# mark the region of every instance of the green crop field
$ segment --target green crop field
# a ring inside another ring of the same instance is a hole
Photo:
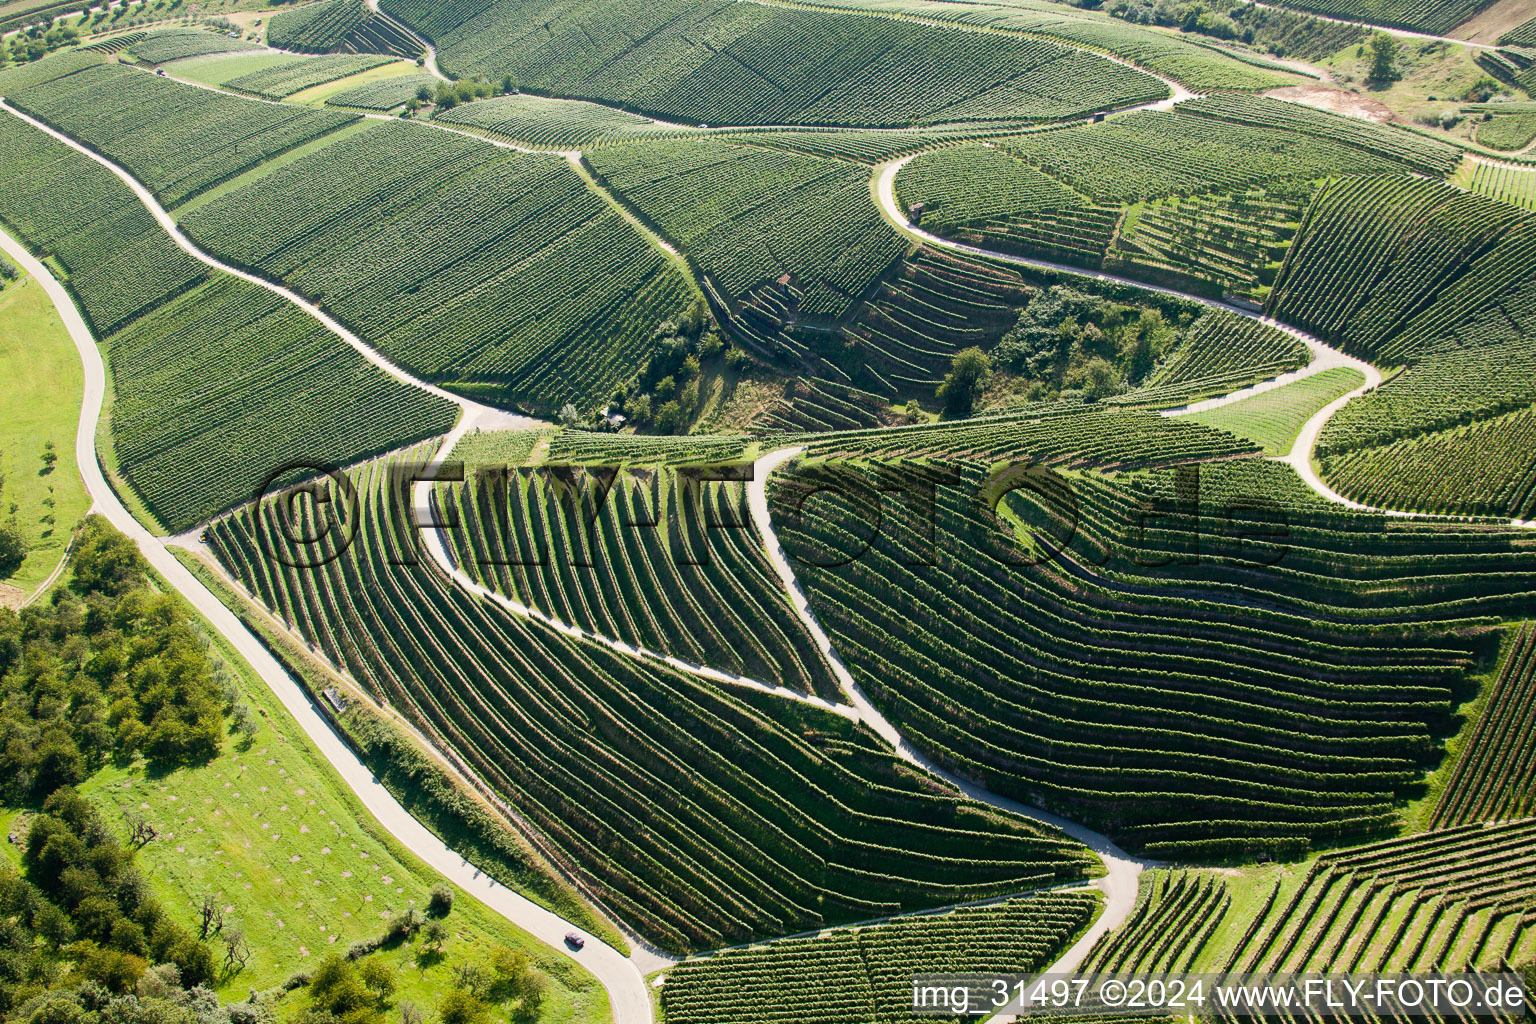
[[[226,80],[221,84],[230,89],[268,99],[282,99],[312,87],[345,78],[391,62],[395,57],[366,54],[335,54],[302,59],[273,66]]]
[[[1254,442],[1269,456],[1282,456],[1289,452],[1304,423],[1314,414],[1336,398],[1363,385],[1366,379],[1359,371],[1349,367],[1337,367],[1213,410],[1196,414],[1190,418],[1197,422],[1227,431]]]
[[[238,38],[231,38],[226,34],[193,29],[189,30],[163,29],[151,32],[146,39],[127,48],[126,55],[149,64],[159,65],[179,60],[201,56],[259,49],[257,44]]]

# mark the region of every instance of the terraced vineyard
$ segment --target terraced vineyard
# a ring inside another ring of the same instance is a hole
[[[837,686],[783,594],[751,528],[742,482],[711,482],[685,470],[625,470],[610,478],[604,473],[580,479],[546,468],[484,472],[460,486],[448,486],[440,496],[449,514],[464,525],[452,534],[455,562],[480,583],[566,623],[685,661],[837,700]],[[728,465],[709,472],[716,476],[732,475]]]
[[[515,5],[476,3],[437,5],[401,0],[386,7],[436,42],[442,65],[453,74],[500,80],[507,75],[527,91],[595,101],[688,124],[727,125],[793,124],[892,127],[930,122],[1062,117],[1162,98],[1167,89],[1151,76],[1105,59],[1039,39],[956,32],[887,18],[716,0],[582,0],[576,4],[543,0]]]
[[[1536,765],[1531,755],[1536,743],[1536,636],[1529,623],[1511,632],[1500,673],[1488,692],[1481,713],[1466,738],[1431,818],[1431,827],[1442,828],[1481,821],[1517,819],[1530,816],[1536,809]]]
[[[1536,874],[1528,857],[1536,820],[1494,825],[1473,824],[1360,847],[1318,858],[1289,899],[1273,901],[1245,941],[1233,952],[1230,962],[1238,971],[1384,971],[1486,969],[1527,962],[1536,948]]]
[[[1504,164],[1493,164],[1478,161],[1469,163],[1453,180],[1464,187],[1502,201],[1530,210],[1536,210],[1536,168],[1525,168]]]
[[[568,402],[586,408],[604,399],[659,343],[656,326],[681,314],[691,300],[687,282],[664,255],[652,248],[561,159],[515,153],[477,140],[405,122],[385,122],[334,142],[202,206],[183,219],[186,231],[222,259],[260,271],[320,300],[343,322],[399,363],[422,376],[490,401],[553,414]]]
[[[1081,415],[1016,425],[999,422],[849,435],[811,448],[816,454],[912,459],[940,457],[963,473],[964,486],[940,488],[937,552],[899,503],[885,502],[879,536],[870,541],[867,488],[879,485],[880,464],[812,466],[788,474],[772,493],[778,530],[817,615],[857,680],[891,720],[929,754],[997,790],[1097,825],[1126,845],[1162,857],[1286,854],[1390,827],[1395,803],[1411,784],[1481,643],[1454,625],[1476,608],[1513,610],[1530,571],[1513,530],[1460,532],[1337,511],[1308,492],[1286,467],[1255,461],[1208,464],[1198,471],[1113,481],[1092,473],[1073,475],[1068,496],[1043,475],[1008,497],[997,526],[968,499],[998,460],[1060,466],[1133,466],[1211,456],[1218,434],[1151,416],[1138,437],[1148,448],[1135,462],[1105,446],[1128,446],[1136,419]],[[852,512],[795,514],[798,493],[822,479],[839,480]],[[1283,551],[1251,538],[1272,533],[1277,508],[1288,525]],[[922,463],[902,462],[902,477],[910,490]],[[1462,576],[1424,575],[1425,559]],[[1477,552],[1505,552],[1492,562]],[[1031,538],[1020,551],[1014,533]]]
[[[66,271],[68,284],[112,361],[113,404],[109,421],[111,461],[160,523],[172,530],[184,529],[255,496],[271,472],[296,460],[314,465],[343,464],[448,430],[456,414],[451,404],[389,378],[314,320],[270,292],[206,268],[176,247],[127,188],[106,169],[8,114],[0,118],[0,221]]]
[[[384,464],[374,464],[358,473],[359,504],[348,513],[355,541],[319,571],[290,569],[266,553],[286,550],[273,505],[250,508],[212,525],[208,538],[229,572],[371,692],[451,749],[517,808],[547,856],[597,894],[603,904],[669,950],[685,951],[1027,889],[1082,877],[1089,863],[1086,850],[1058,835],[984,807],[906,771],[872,734],[841,717],[746,690],[723,687],[560,634],[456,589],[420,555],[413,530],[400,520]],[[316,506],[305,500],[297,513],[314,525]]]
[[[396,25],[369,9],[364,0],[329,0],[273,16],[268,31],[268,41],[272,46],[288,50],[317,53],[343,52],[388,54],[413,60],[422,53],[420,45]]]
[[[1085,893],[1059,893],[913,917],[811,937],[786,939],[767,945],[718,953],[706,958],[687,961],[669,973],[661,997],[667,1020],[681,1024],[730,1024],[746,1013],[765,1024],[791,1024],[812,1019],[830,1024],[912,1021],[912,994],[913,973],[1026,973],[1043,969],[1087,923],[1094,909],[1094,897]]]

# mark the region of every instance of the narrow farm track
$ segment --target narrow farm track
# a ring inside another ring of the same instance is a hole
[[[0,248],[43,286],[73,339],[84,366],[85,387],[76,439],[76,459],[94,510],[134,542],[151,566],[173,587],[247,660],[367,809],[392,836],[425,863],[514,924],[591,971],[607,991],[615,1024],[653,1024],[652,1003],[639,968],[633,961],[592,935],[491,879],[414,819],[376,778],[261,641],[172,554],[163,540],[152,535],[128,512],[106,480],[96,455],[95,440],[106,389],[106,370],[95,339],[66,290],[19,242],[0,230]],[[568,950],[563,938],[574,931],[586,941],[579,954]]]

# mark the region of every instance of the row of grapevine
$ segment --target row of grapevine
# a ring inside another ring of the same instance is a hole
[[[1394,160],[1418,172],[1439,177],[1452,172],[1461,161],[1461,150],[1451,143],[1404,130],[1396,126],[1332,113],[1305,105],[1264,98],[1226,94],[1219,94],[1201,98],[1179,106],[1183,111],[1205,117],[1301,134],[1338,142]]]
[[[239,38],[231,38],[227,33],[202,30],[198,28],[181,28],[151,31],[143,41],[134,44],[127,49],[127,56],[149,64],[162,64],[177,60],[210,54],[261,49],[260,44]]]
[[[808,157],[782,151],[701,141],[641,143],[597,150],[587,156],[595,171],[695,261],[731,299],[739,299],[755,286],[787,276],[804,290],[805,300],[797,304],[800,316],[833,319],[842,315],[907,248],[906,242],[882,220],[870,198],[867,172],[846,162]]]
[[[1486,696],[1482,711],[1466,738],[1433,814],[1431,826],[1439,828],[1481,821],[1519,818],[1536,814],[1536,630],[1528,624],[1511,633],[1501,669]]]
[[[918,748],[989,788],[1084,821],[1153,856],[1225,857],[1247,852],[1300,853],[1309,845],[1390,829],[1464,673],[1474,660],[1481,630],[1458,632],[1464,616],[1516,608],[1536,562],[1515,547],[1518,531],[1455,533],[1336,510],[1308,492],[1288,467],[1253,459],[1152,477],[1030,476],[1007,497],[998,522],[976,498],[996,462],[1091,466],[1138,441],[1171,460],[1205,446],[1206,428],[1152,416],[1084,414],[1017,424],[991,422],[832,436],[809,450],[882,461],[793,464],[769,488],[778,532],[821,623],[864,691]],[[916,502],[874,502],[881,486],[918,489],[929,459],[963,474],[959,486],[939,486],[936,534],[921,523]],[[841,489],[851,510],[796,514],[799,495],[824,483]],[[1277,512],[1288,527],[1283,541],[1267,544],[1254,537],[1273,534]]]
[[[394,61],[397,57],[371,54],[331,54],[323,56],[299,58],[272,65],[231,79],[222,83],[225,88],[267,99],[282,99],[308,88],[339,80]]]
[[[1287,0],[1285,5],[1333,17],[1385,25],[1434,34],[1450,34],[1452,30],[1492,4],[1493,0]]]
[[[1536,821],[1526,820],[1496,826],[1470,825],[1333,853],[1318,859],[1289,899],[1272,901],[1230,961],[1242,971],[1392,972],[1418,970],[1494,969],[1528,961],[1536,949],[1536,861],[1529,853],[1536,836]]]
[[[552,413],[568,402],[587,409],[601,402],[656,350],[656,324],[677,317],[690,301],[685,277],[593,192],[565,162],[551,157],[520,154],[471,138],[401,121],[387,121],[333,142],[207,203],[184,217],[183,228],[202,245],[222,258],[281,280],[319,301],[362,337],[410,370],[488,401]]]
[[[757,430],[772,433],[820,432],[843,429],[855,429],[877,426],[893,418],[890,402],[878,395],[824,378],[810,377],[800,379],[787,386],[785,394],[754,418],[752,425]]]
[[[742,483],[704,482],[673,471],[623,471],[606,483],[599,476],[568,483],[539,468],[528,472],[485,470],[460,486],[445,486],[440,496],[459,528],[450,535],[457,563],[478,582],[568,624],[633,645],[764,682],[838,699],[837,686],[788,602],[752,526]]]
[[[479,75],[497,81],[509,75],[526,91],[593,100],[691,125],[809,125],[894,127],[933,122],[1026,118],[1048,120],[1160,98],[1168,93],[1163,83],[1130,67],[1037,38],[964,32],[863,14],[728,2],[695,3],[690,0],[538,0],[514,5],[474,3],[425,5],[405,0],[388,8],[436,42],[443,67],[458,75]]]
[[[1090,920],[1097,902],[1089,893],[1070,892],[1046,894],[896,920],[735,950],[683,962],[668,973],[660,994],[667,1021],[677,1024],[737,1024],[744,1019],[766,1024],[887,1024],[929,1019],[913,1016],[913,975],[932,973],[1027,973],[1043,969]]]
[[[255,102],[219,92],[186,85],[117,64],[94,67],[8,94],[8,102],[123,165],[156,194],[162,205],[173,207],[273,156],[351,123],[357,115]]]
[[[1476,141],[1480,144],[1496,150],[1510,151],[1523,149],[1536,139],[1536,112],[1498,114],[1491,120],[1478,123],[1476,127]]]
[[[121,181],[102,166],[12,117],[0,118],[0,218],[35,251],[47,253],[96,331],[111,367],[110,448],[113,464],[164,526],[179,531],[253,497],[269,474],[296,460],[315,465],[345,464],[450,429],[456,412],[452,404],[390,378],[312,319],[265,289],[210,270],[178,249]]]
[[[1184,871],[1156,870],[1142,873],[1136,906],[1126,923],[1096,943],[1083,965],[1083,970],[1105,973],[1187,973],[1232,903],[1229,888],[1217,874]]]
[[[1346,497],[1375,507],[1518,519],[1536,519],[1536,411],[1528,408],[1467,426],[1419,436],[1382,446],[1351,450],[1323,461],[1323,475],[1330,485]]]
[[[738,688],[722,687],[570,637],[454,587],[426,556],[409,521],[409,496],[391,484],[392,466],[372,463],[355,473],[358,503],[350,508],[341,494],[295,503],[299,522],[289,528],[275,503],[249,508],[211,525],[206,538],[229,571],[324,654],[474,771],[510,803],[544,853],[649,941],[678,953],[1002,894],[1083,877],[1091,855],[1059,834],[993,811],[908,772],[872,734],[840,716]],[[324,559],[292,557],[287,529],[313,536],[342,512],[351,546],[306,552],[334,556],[316,569],[292,568]]]
[[[615,435],[576,430],[565,430],[553,435],[547,453],[548,461],[555,463],[640,466],[664,468],[681,466],[746,461],[753,455],[752,441],[744,436],[715,435],[675,437],[627,434]]]
[[[1349,404],[1329,420],[1319,438],[1316,451],[1321,456],[1337,455],[1357,449],[1379,446],[1497,416],[1536,403],[1536,350],[1520,339],[1503,344],[1431,355]]]

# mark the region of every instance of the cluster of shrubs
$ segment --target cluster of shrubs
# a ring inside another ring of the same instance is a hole
[[[727,347],[702,299],[698,299],[677,321],[663,321],[655,330],[658,347],[632,386],[615,391],[609,408],[609,412],[622,414],[630,425],[660,434],[686,434],[700,408],[701,375],[705,367],[722,358],[730,369],[741,371],[751,364],[751,358],[739,349]]]

